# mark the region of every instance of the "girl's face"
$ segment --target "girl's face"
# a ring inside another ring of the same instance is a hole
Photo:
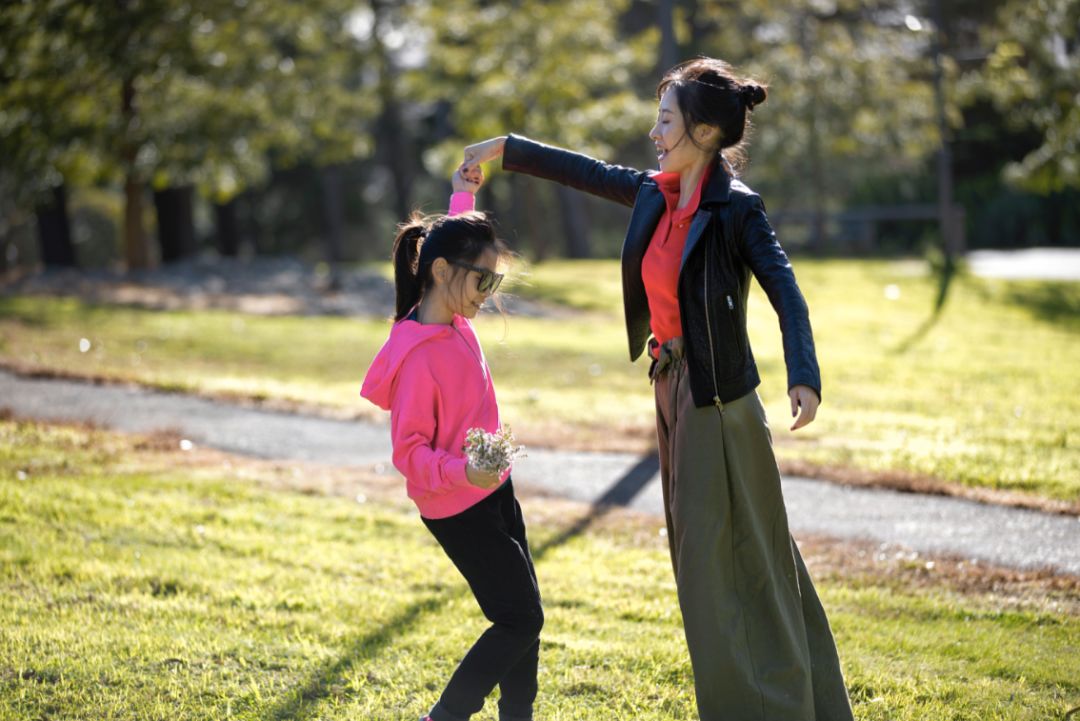
[[[489,248],[472,262],[460,265],[451,264],[451,268],[455,271],[447,285],[446,303],[452,312],[470,319],[475,317],[486,300],[493,294],[495,289],[480,289],[484,275],[479,269],[497,274],[499,255],[493,248]]]
[[[656,123],[650,131],[649,136],[656,146],[659,168],[661,172],[682,173],[701,161],[709,153],[694,144],[687,132],[682,113],[673,87],[669,87],[663,94],[659,103]],[[711,133],[708,126],[698,126],[699,141]]]

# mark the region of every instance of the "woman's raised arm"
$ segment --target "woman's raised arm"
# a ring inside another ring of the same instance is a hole
[[[502,156],[504,169],[558,182],[573,188],[628,206],[633,206],[639,186],[649,177],[647,173],[630,168],[609,164],[582,154],[537,142],[517,135],[496,137],[467,147],[464,153],[466,166],[489,161]]]

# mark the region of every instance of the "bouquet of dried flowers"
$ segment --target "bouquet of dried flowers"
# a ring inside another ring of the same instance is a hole
[[[514,436],[509,426],[501,426],[497,432],[489,433],[480,428],[471,428],[466,435],[466,442],[463,449],[471,466],[486,472],[501,473],[510,468],[514,460],[526,456],[525,447],[516,445]]]

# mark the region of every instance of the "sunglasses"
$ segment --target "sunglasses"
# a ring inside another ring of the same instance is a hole
[[[478,292],[489,294],[494,294],[502,282],[504,275],[485,268],[458,261],[451,261],[452,264],[465,269],[479,273],[480,277],[477,286]]]

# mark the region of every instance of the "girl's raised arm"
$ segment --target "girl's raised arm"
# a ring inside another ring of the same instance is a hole
[[[448,215],[452,216],[475,209],[475,195],[484,180],[482,169],[477,165],[469,167],[464,163],[455,170],[451,180],[453,192],[450,201]]]

